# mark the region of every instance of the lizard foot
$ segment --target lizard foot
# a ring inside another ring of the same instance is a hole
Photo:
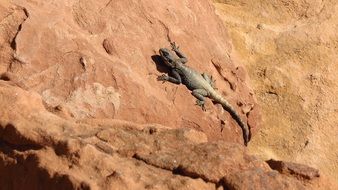
[[[165,74],[162,75],[157,77],[158,82],[159,81],[163,81],[163,83],[169,80],[169,76]]]
[[[179,51],[179,47],[178,45],[177,47],[175,42],[171,42],[170,44],[172,48],[172,50],[176,52],[177,51]]]
[[[213,89],[218,90],[218,89],[215,85],[216,81],[211,74],[210,79],[210,85],[211,85]]]
[[[209,75],[205,73],[202,74],[202,75],[204,79],[208,82],[213,89],[217,90],[217,88],[215,86],[216,79],[215,81],[212,75]]]
[[[196,100],[196,105],[197,105],[201,107],[203,111],[206,111],[206,109],[204,105],[204,101],[198,100]]]

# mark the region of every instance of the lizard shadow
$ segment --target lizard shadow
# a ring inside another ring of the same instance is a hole
[[[155,55],[151,56],[151,57],[156,66],[156,68],[159,72],[164,73],[170,73],[170,68],[167,66],[165,64],[160,55]]]

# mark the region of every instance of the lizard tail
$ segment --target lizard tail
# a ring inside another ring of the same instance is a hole
[[[246,146],[250,139],[250,130],[248,126],[241,118],[234,108],[233,108],[229,102],[219,95],[218,94],[215,98],[219,100],[219,102],[225,110],[229,112],[230,114],[235,120],[241,128],[242,130],[244,142],[245,146]]]

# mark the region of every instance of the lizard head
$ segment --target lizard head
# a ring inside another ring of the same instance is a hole
[[[165,64],[171,68],[175,68],[176,64],[175,63],[175,58],[170,50],[166,48],[161,48],[159,51],[159,53],[161,57],[165,63]]]

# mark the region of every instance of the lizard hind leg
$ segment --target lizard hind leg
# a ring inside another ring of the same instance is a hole
[[[196,89],[192,91],[192,95],[197,98],[196,102],[196,106],[197,105],[201,107],[203,111],[206,111],[204,104],[205,102],[204,100],[207,95],[208,97],[208,92],[204,89]]]

